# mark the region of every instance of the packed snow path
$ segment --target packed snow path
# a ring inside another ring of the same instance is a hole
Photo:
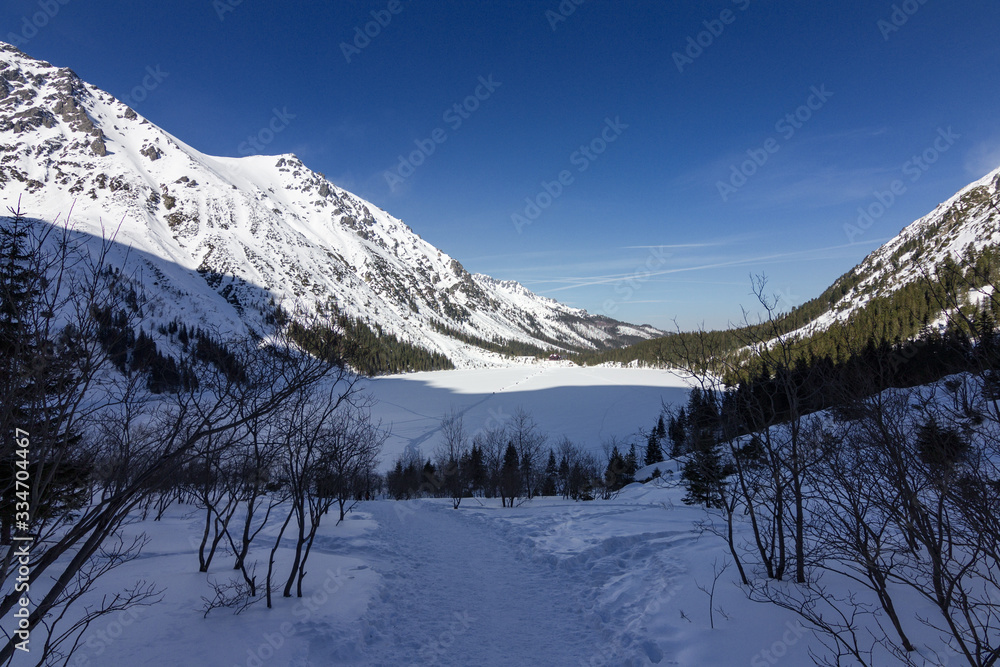
[[[379,502],[365,505],[379,523],[379,535],[372,545],[371,563],[385,578],[380,600],[376,600],[362,624],[363,639],[356,649],[357,664],[378,666],[423,665],[512,665],[554,666],[589,665],[618,664],[649,664],[648,660],[632,659],[604,644],[608,636],[599,617],[581,604],[581,583],[547,564],[526,558],[498,532],[459,512],[435,504]]]

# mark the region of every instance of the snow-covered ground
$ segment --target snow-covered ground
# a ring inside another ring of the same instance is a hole
[[[736,586],[733,567],[720,577],[714,601],[714,630],[710,623],[708,595],[698,588],[712,586],[714,565],[725,560],[724,541],[694,528],[706,511],[681,505],[683,490],[664,482],[628,486],[614,500],[582,502],[540,497],[511,510],[492,500],[466,499],[456,512],[448,500],[376,501],[364,503],[339,526],[332,519],[320,529],[301,599],[277,597],[273,610],[258,604],[238,616],[220,609],[202,619],[201,596],[210,595],[208,581],[235,577],[228,554],[220,554],[208,575],[197,573],[196,543],[202,520],[189,506],[174,506],[165,520],[136,523],[131,530],[146,532],[153,538],[143,557],[116,570],[100,587],[105,591],[143,577],[165,590],[163,603],[99,620],[87,633],[71,665],[215,666],[312,665],[508,665],[512,666],[643,665],[760,665],[777,655],[786,666],[810,664],[806,648],[816,641],[785,611],[749,602]],[[288,559],[290,548],[278,552],[279,572]],[[267,546],[262,542],[253,555],[266,560]]]
[[[641,427],[647,429],[654,426],[663,404],[684,403],[688,389],[684,379],[669,371],[638,368],[602,367],[579,367],[566,362],[539,362],[508,367],[419,373],[382,377],[367,382],[367,388],[377,402],[372,412],[392,433],[383,451],[382,467],[387,469],[407,446],[419,447],[425,456],[432,456],[440,440],[440,421],[445,414],[454,411],[463,416],[464,425],[470,436],[482,429],[495,427],[506,421],[519,407],[529,412],[554,448],[564,435],[577,444],[600,454],[602,443],[613,437],[630,438]]]
[[[166,667],[181,664],[195,667],[471,665],[553,667],[668,665],[687,667],[813,665],[812,651],[825,656],[824,646],[790,610],[750,601],[740,586],[724,539],[703,528],[707,520],[721,524],[719,513],[683,504],[678,462],[669,460],[641,469],[640,479],[660,468],[661,478],[627,486],[612,499],[579,502],[544,496],[504,509],[497,499],[467,498],[453,511],[450,499],[382,500],[363,502],[339,526],[331,514],[317,533],[301,598],[276,597],[273,610],[257,603],[238,616],[219,608],[203,618],[204,597],[212,595],[211,583],[236,579],[231,553],[220,552],[208,573],[198,573],[197,547],[204,515],[189,505],[173,505],[162,521],[136,520],[127,530],[151,538],[140,559],[124,564],[98,583],[96,595],[112,594],[144,580],[163,590],[163,602],[102,617],[86,631],[69,665]],[[450,400],[468,416],[495,406],[512,411],[518,402],[492,404],[508,397],[543,396],[529,404],[549,435],[632,428],[652,420],[642,401],[679,400],[684,394],[681,379],[654,371],[540,365],[531,367],[413,375],[372,381],[382,414],[411,415],[395,446],[424,437],[420,444],[435,444],[438,413]],[[900,591],[907,627],[922,645],[915,664],[944,664],[922,646],[937,642],[915,618],[934,614],[926,602]],[[261,576],[283,512],[278,511],[249,556]],[[293,545],[287,537],[275,556],[280,580],[289,567]],[[753,537],[746,519],[735,525],[737,543],[748,544]],[[844,580],[823,580],[839,594],[850,590]],[[36,664],[30,657],[19,653],[14,665]],[[859,604],[872,596],[861,589]]]

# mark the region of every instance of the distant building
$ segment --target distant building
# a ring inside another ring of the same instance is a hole
[[[554,354],[554,353],[549,356],[549,360],[552,361],[558,361],[562,359],[562,357],[558,354]]]

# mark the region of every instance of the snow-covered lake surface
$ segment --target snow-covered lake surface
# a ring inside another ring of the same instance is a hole
[[[663,404],[685,403],[688,390],[687,381],[670,371],[639,368],[603,367],[580,367],[564,362],[541,362],[500,368],[429,372],[381,377],[366,383],[370,392],[377,402],[372,411],[391,432],[382,455],[382,468],[389,468],[400,453],[409,446],[419,447],[425,456],[431,456],[440,442],[440,424],[444,414],[454,411],[463,416],[464,425],[470,436],[482,429],[495,427],[508,419],[519,407],[528,412],[553,446],[565,436],[577,444],[598,453],[602,443],[612,437],[629,438],[640,429],[654,426]]]

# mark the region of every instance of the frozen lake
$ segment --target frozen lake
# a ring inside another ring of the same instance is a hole
[[[417,373],[382,377],[368,381],[368,388],[378,402],[372,411],[392,433],[383,451],[382,468],[389,468],[406,446],[418,446],[425,456],[431,456],[440,442],[440,423],[443,416],[453,410],[463,415],[465,428],[470,435],[506,420],[520,407],[529,412],[553,446],[564,436],[598,454],[602,443],[612,437],[627,438],[654,425],[663,404],[684,403],[688,390],[684,379],[669,371],[638,368],[579,367],[560,362],[540,362],[516,367]]]

